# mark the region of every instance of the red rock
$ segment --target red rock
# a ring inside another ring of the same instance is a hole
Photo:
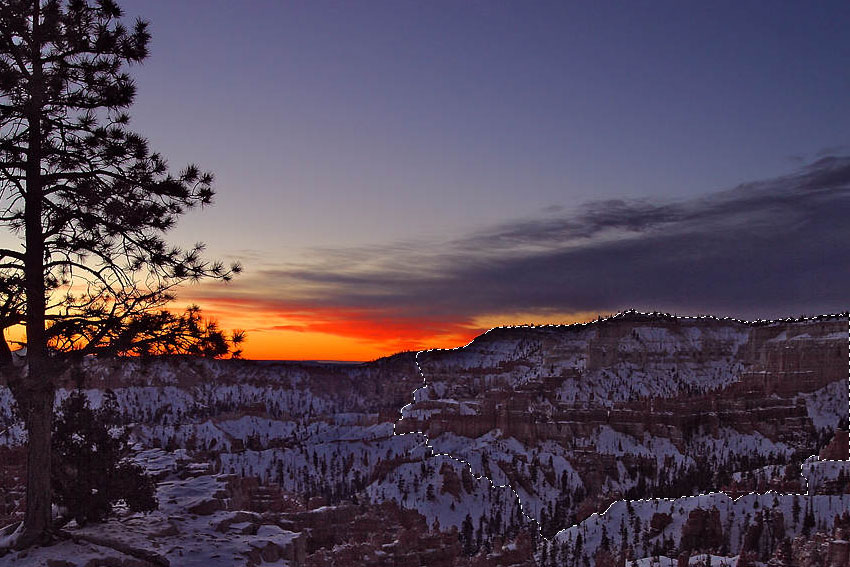
[[[655,512],[650,521],[650,537],[654,537],[661,533],[665,527],[672,523],[672,519],[671,514]]]
[[[691,511],[681,531],[680,548],[686,551],[713,551],[721,546],[723,538],[719,509],[715,508],[708,510],[698,508]]]
[[[848,439],[848,431],[837,431],[833,438],[825,448],[820,452],[819,458],[825,460],[850,460],[850,439]]]
[[[451,494],[456,500],[460,500],[461,484],[461,480],[456,473],[453,467],[448,462],[444,462],[439,471],[443,479],[440,492]]]

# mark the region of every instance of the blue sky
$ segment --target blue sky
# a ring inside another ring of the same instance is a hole
[[[647,205],[693,209],[702,200],[746,184],[786,182],[822,158],[850,155],[850,4],[843,2],[627,2],[232,2],[122,1],[128,15],[150,19],[153,38],[151,59],[133,71],[139,90],[132,123],[177,167],[192,161],[217,174],[217,205],[187,217],[173,237],[184,242],[207,241],[210,255],[242,258],[248,273],[225,291],[202,288],[186,295],[204,299],[231,321],[239,315],[215,303],[221,296],[285,303],[276,310],[264,303],[252,320],[259,342],[304,343],[311,330],[298,330],[292,315],[326,317],[328,309],[342,309],[368,288],[374,301],[354,301],[364,324],[425,316],[413,302],[433,299],[433,292],[413,294],[422,272],[464,275],[436,288],[455,313],[470,285],[502,288],[492,301],[467,311],[460,323],[473,331],[492,322],[517,317],[566,318],[631,307],[759,313],[758,297],[783,297],[760,311],[787,314],[840,307],[838,299],[815,302],[805,291],[767,293],[744,274],[729,303],[659,286],[639,293],[603,279],[593,285],[617,290],[619,295],[584,301],[582,286],[571,280],[561,294],[547,295],[545,301],[513,301],[545,286],[545,269],[529,261],[528,290],[513,280],[508,294],[506,273],[489,265],[496,246],[477,254],[457,250],[511,226],[547,226],[567,219],[576,220],[603,201],[622,200],[627,214],[645,215]],[[587,277],[627,279],[630,272],[591,269],[574,256],[555,255],[550,262],[568,262]],[[366,328],[360,338],[351,330],[343,339],[379,347]],[[806,269],[836,276],[827,258]],[[846,185],[836,182],[837,206],[843,206]],[[534,249],[511,250],[511,254],[540,254],[539,242]],[[599,245],[599,241],[570,241],[569,247]],[[446,340],[435,332],[416,341]],[[652,231],[666,231],[673,225],[660,222]],[[821,234],[825,247],[838,240]]]

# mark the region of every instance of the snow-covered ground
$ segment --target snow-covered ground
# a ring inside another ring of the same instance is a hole
[[[694,395],[710,396],[735,383],[748,368],[739,355],[748,349],[749,331],[740,325],[714,324],[708,326],[637,324],[628,332],[613,334],[591,324],[566,333],[551,328],[513,334],[495,330],[445,358],[423,352],[418,369],[410,355],[407,366],[360,365],[349,367],[238,364],[230,365],[207,361],[93,363],[89,398],[98,406],[105,388],[112,388],[141,453],[135,459],[159,479],[160,511],[145,516],[122,513],[104,526],[73,529],[78,534],[109,534],[128,545],[142,546],[169,559],[172,565],[243,565],[266,549],[268,558],[296,545],[298,535],[255,515],[215,509],[204,515],[187,511],[219,497],[230,475],[255,478],[305,499],[393,501],[424,514],[429,525],[461,528],[467,518],[488,537],[528,524],[528,517],[547,524],[558,546],[581,537],[583,552],[591,557],[606,536],[633,542],[637,566],[652,565],[654,548],[670,539],[676,544],[691,511],[718,509],[731,558],[692,556],[689,564],[734,565],[745,527],[764,511],[781,511],[788,534],[801,533],[803,516],[810,508],[824,522],[850,505],[849,495],[751,494],[735,500],[722,493],[669,499],[622,500],[627,494],[675,486],[676,479],[727,473],[730,480],[777,476],[777,468],[798,457],[799,447],[775,428],[724,423],[688,429],[654,423],[639,410],[647,401]],[[799,431],[828,431],[848,415],[847,380],[839,380],[819,389],[797,394],[784,407],[809,416]],[[511,434],[491,424],[465,436],[447,426],[427,440],[423,433],[400,433],[397,423],[476,420],[495,405],[503,411],[521,394],[541,391],[541,384],[551,388],[532,400]],[[6,555],[0,565],[43,565],[48,557],[106,558],[111,552],[95,544],[68,541],[24,555]],[[0,446],[17,446],[25,441],[7,389],[0,386]],[[844,464],[813,461],[802,466],[811,491],[849,473]],[[786,329],[773,335],[770,345],[847,340]],[[592,425],[571,421],[570,410],[600,410]],[[658,534],[649,534],[654,515],[669,514],[672,520]],[[611,409],[623,409],[623,423],[607,423]],[[583,518],[613,501],[608,509],[571,526],[571,517]],[[538,419],[545,427],[523,428]]]
[[[218,495],[226,491],[226,476],[206,476],[184,479],[171,479],[160,482],[157,491],[160,509],[148,514],[133,514],[122,512],[104,524],[93,524],[80,528],[71,523],[66,530],[74,538],[62,539],[49,547],[36,547],[23,552],[13,552],[0,559],[0,564],[17,567],[43,567],[47,565],[75,566],[149,564],[144,562],[126,563],[133,559],[126,553],[111,547],[114,543],[150,553],[165,559],[174,567],[235,567],[261,564],[263,557],[276,559],[275,565],[295,565],[283,558],[294,553],[302,534],[288,531],[260,515],[242,511],[217,510],[210,513],[193,513],[192,509],[216,500]]]

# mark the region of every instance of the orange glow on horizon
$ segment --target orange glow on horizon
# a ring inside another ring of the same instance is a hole
[[[401,352],[437,348],[453,348],[463,346],[491,328],[499,326],[533,324],[565,324],[594,320],[598,314],[594,312],[558,313],[511,312],[479,316],[463,320],[428,318],[395,317],[391,314],[352,308],[318,308],[292,303],[225,297],[186,299],[173,305],[172,311],[180,312],[193,302],[201,305],[203,317],[214,320],[226,331],[238,329],[245,329],[248,337],[242,345],[244,358],[258,360],[318,360],[369,361]],[[14,327],[6,330],[6,339],[11,342],[26,340],[23,327]]]
[[[243,355],[247,359],[268,360],[328,360],[367,361],[404,351],[437,348],[453,348],[463,346],[492,327],[527,324],[566,324],[594,320],[599,314],[595,312],[557,313],[514,312],[476,317],[470,320],[453,321],[428,318],[414,319],[366,312],[354,309],[311,308],[303,306],[289,306],[283,311],[276,305],[235,298],[206,298],[198,301],[208,316],[217,320],[223,329],[241,328],[248,330]]]
[[[368,361],[405,351],[463,346],[488,329],[467,326],[449,321],[444,324],[445,332],[438,321],[428,320],[419,321],[406,319],[394,321],[380,319],[372,320],[360,314],[319,310],[313,313],[291,314],[283,321],[280,313],[239,312],[210,304],[204,311],[205,315],[217,321],[222,329],[245,329],[247,334],[243,349],[243,358],[261,360],[325,360]]]

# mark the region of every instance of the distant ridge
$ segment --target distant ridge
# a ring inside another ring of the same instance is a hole
[[[827,321],[850,318],[850,311],[817,315],[803,315],[795,317],[764,319],[746,320],[728,316],[719,316],[707,314],[691,315],[681,315],[664,312],[643,312],[632,309],[628,309],[606,317],[601,316],[590,321],[556,324],[558,323],[536,324],[532,323],[512,325],[503,325],[492,327],[490,331],[498,329],[531,328],[564,327],[584,327],[610,321],[638,321],[687,320],[691,321],[706,320],[736,323],[753,327],[778,324],[814,321]]]
[[[255,360],[253,361],[262,364],[295,364],[315,366],[334,365],[357,365],[364,364],[366,361],[352,361],[330,360]]]

